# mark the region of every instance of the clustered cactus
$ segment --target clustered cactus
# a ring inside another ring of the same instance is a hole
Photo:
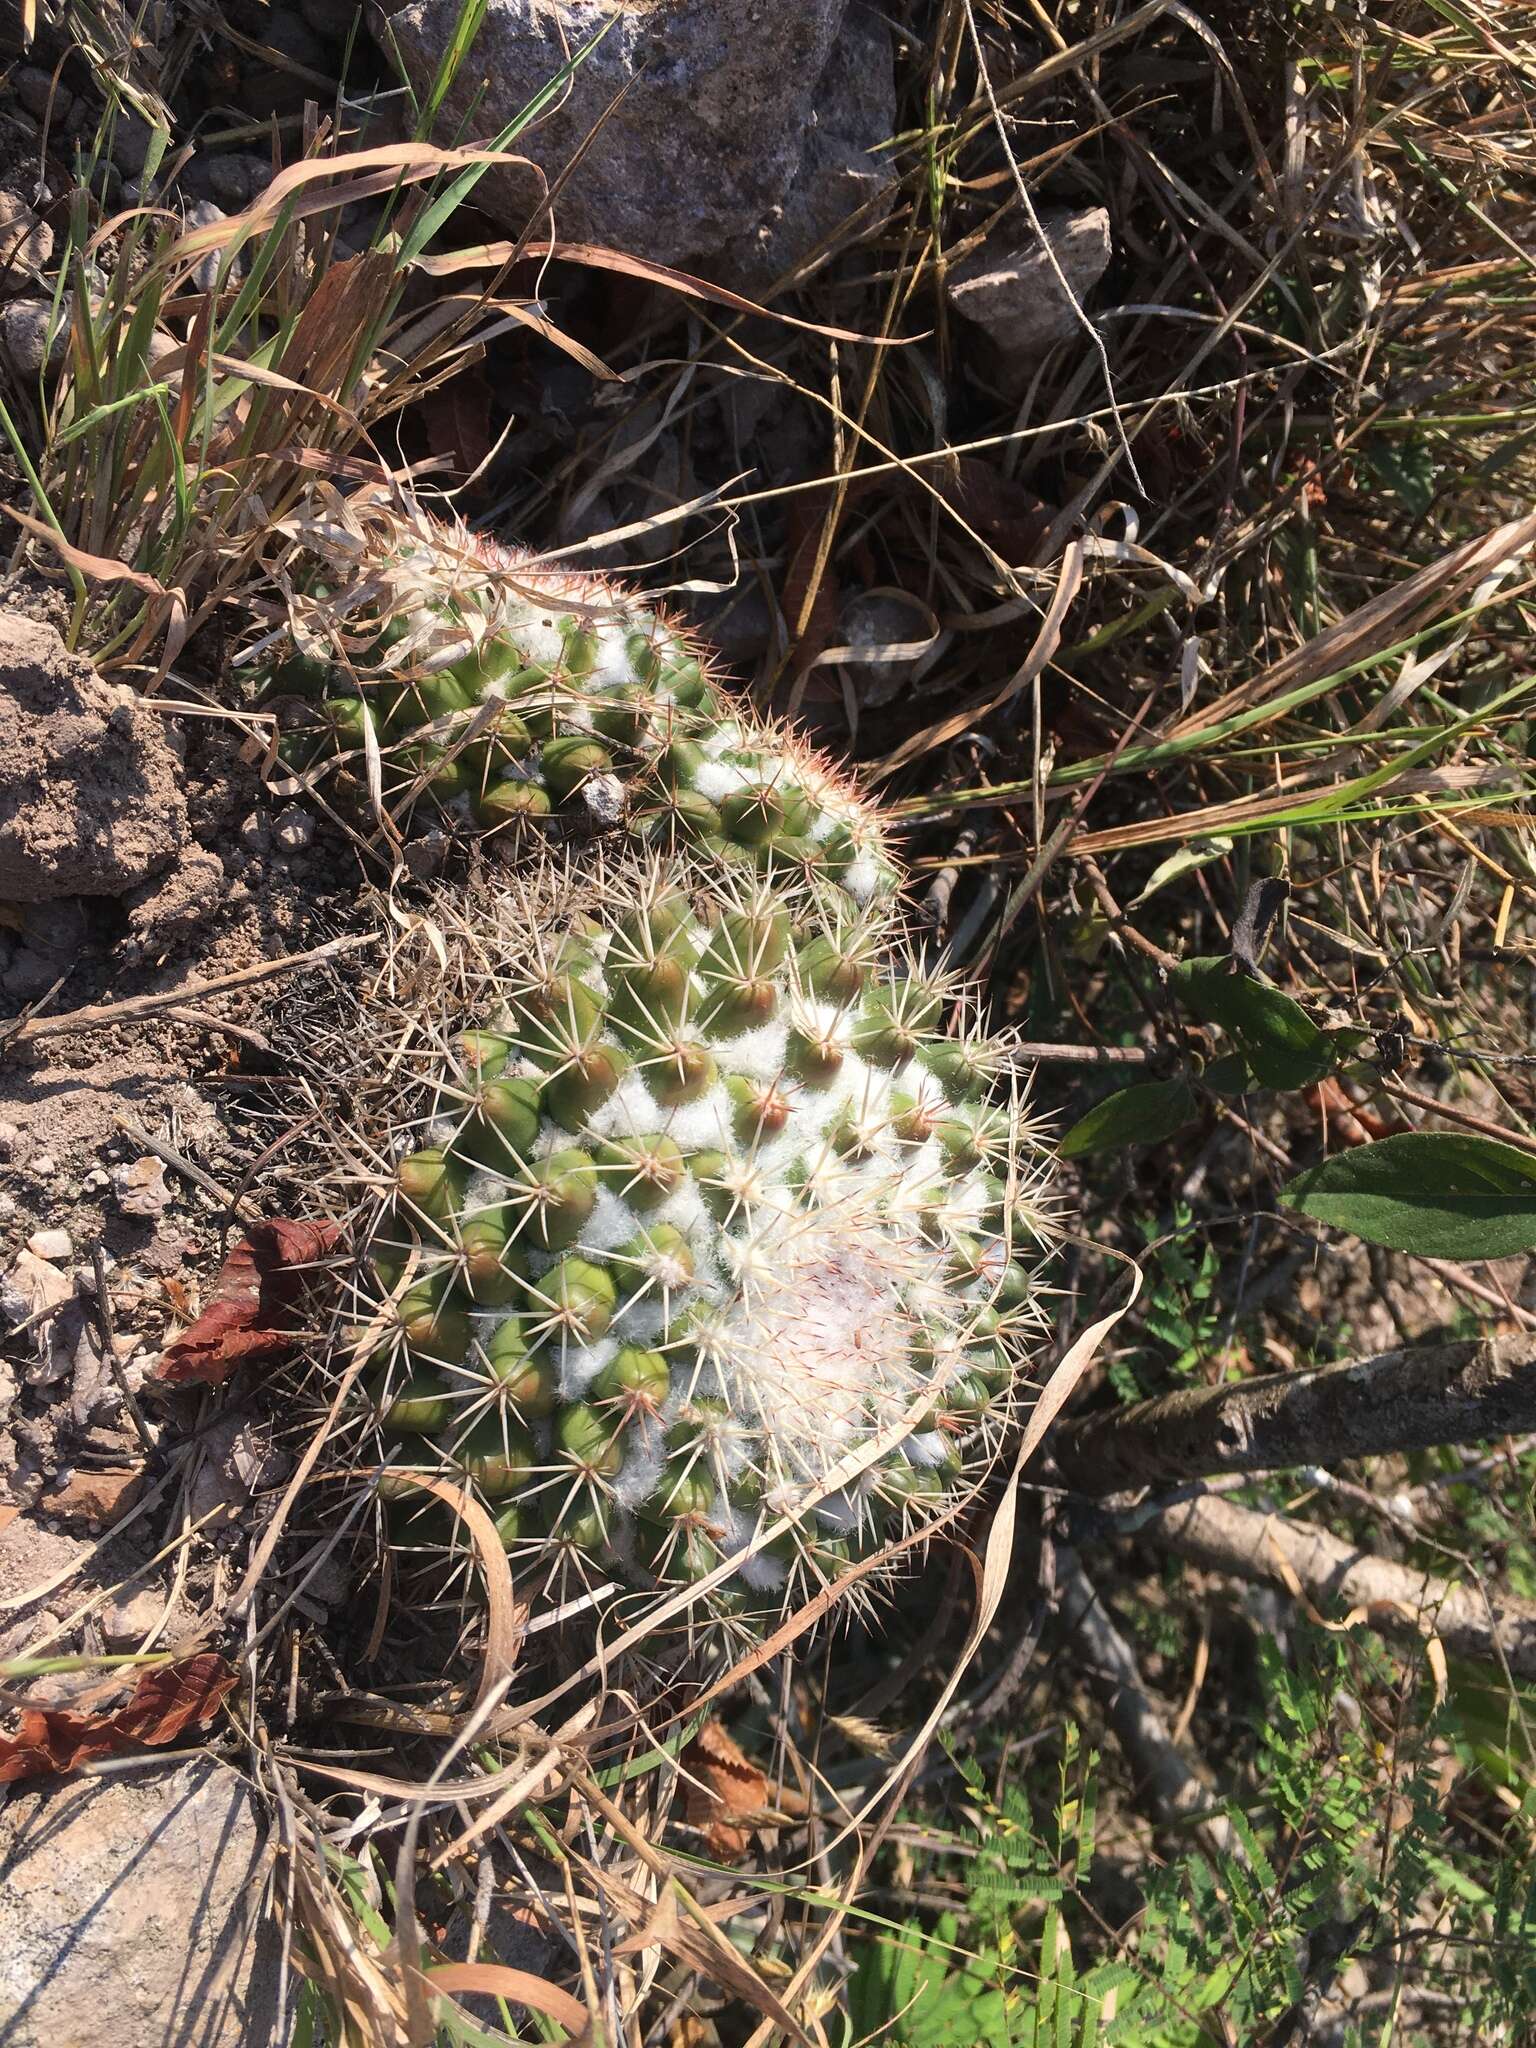
[[[538,576],[528,564],[414,516],[370,525],[351,511],[306,536],[322,570],[294,602],[298,648],[278,682],[312,696],[297,745],[359,746],[377,764],[395,747],[432,801],[482,831],[522,833],[514,878],[435,905],[431,931],[445,971],[391,1037],[388,1073],[348,1084],[373,1119],[358,1286],[372,1355],[356,1425],[372,1437],[400,1546],[432,1548],[441,1514],[404,1474],[449,1475],[487,1506],[521,1583],[549,1603],[580,1599],[610,1582],[640,1589],[696,1588],[703,1619],[756,1629],[860,1560],[930,1526],[973,1486],[1013,1408],[1041,1313],[1040,1269],[1053,1244],[1047,1163],[1004,1041],[985,1035],[961,992],[909,955],[893,900],[896,874],[877,815],[850,785],[784,731],[744,721],[677,630],[590,580]],[[591,804],[560,850],[528,848],[528,825],[609,782],[618,794],[595,845]]]
[[[898,879],[876,811],[794,734],[733,708],[696,647],[675,625],[593,577],[537,567],[530,558],[412,511],[377,507],[366,522],[352,503],[302,529],[317,570],[291,597],[283,633],[299,644],[271,672],[272,695],[286,706],[285,759],[301,772],[338,759],[360,780],[376,752],[384,801],[399,814],[423,803],[492,836],[520,838],[531,828],[566,821],[585,834],[624,823],[656,847],[688,846],[733,869],[783,877],[826,876],[862,905],[891,896]]]

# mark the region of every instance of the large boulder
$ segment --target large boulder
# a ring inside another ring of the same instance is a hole
[[[0,2041],[13,2048],[262,2048],[274,2042],[280,1968],[275,1926],[262,1917],[265,1854],[262,1827],[251,1789],[234,1769],[202,1755],[166,1758],[119,1775],[18,1786],[0,1810]]]
[[[874,10],[856,6],[845,29],[846,0],[491,0],[483,27],[447,98],[438,130],[441,139],[487,139],[512,122],[580,50],[588,51],[551,107],[509,145],[538,169],[497,168],[476,187],[476,201],[516,231],[540,208],[547,186],[581,155],[553,206],[560,239],[610,247],[709,274],[749,290],[793,264],[890,178],[870,147],[888,139],[894,120],[893,58],[889,33]],[[414,0],[390,9],[387,1],[380,38],[420,92],[429,88],[462,15],[459,0]]]

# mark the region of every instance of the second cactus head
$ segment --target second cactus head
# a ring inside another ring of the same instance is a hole
[[[421,512],[349,501],[330,520],[311,519],[301,529],[309,573],[290,595],[289,621],[262,647],[269,686],[286,719],[283,753],[300,773],[335,760],[360,789],[377,772],[379,801],[398,818],[423,805],[487,834],[517,841],[564,824],[585,834],[622,827],[657,847],[687,846],[740,872],[830,879],[861,905],[893,893],[897,876],[878,816],[847,779],[794,736],[733,706],[696,645],[664,616],[593,577],[553,569]]]

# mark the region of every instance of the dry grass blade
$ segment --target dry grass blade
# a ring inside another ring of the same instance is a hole
[[[1343,672],[1373,658],[1423,620],[1446,611],[1490,573],[1528,550],[1536,539],[1535,513],[1507,522],[1482,537],[1464,542],[1441,560],[1396,583],[1306,645],[1241,686],[1208,703],[1169,730],[1170,739],[1201,733],[1291,692]]]
[[[576,1999],[548,1981],[529,1972],[502,1964],[439,1964],[422,1973],[422,1983],[429,1997],[462,1993],[479,1993],[502,1997],[550,2017],[572,2037],[586,2035],[591,2023],[587,2009]]]

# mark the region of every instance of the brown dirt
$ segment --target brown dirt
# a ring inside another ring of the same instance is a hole
[[[7,763],[6,781],[0,792],[0,898],[15,904],[43,904],[68,896],[122,896],[170,865],[187,837],[186,808],[179,784],[178,763],[166,740],[163,715],[133,692],[104,685],[88,661],[69,653],[51,626],[9,612],[0,616],[0,755]]]
[[[268,793],[234,722],[119,698],[40,621],[0,610],[0,760],[21,759],[22,776],[0,801],[0,1277],[39,1230],[69,1233],[44,1254],[75,1291],[57,1325],[72,1339],[65,1367],[50,1359],[47,1327],[13,1336],[0,1360],[0,1495],[24,1506],[10,1541],[25,1548],[75,1474],[143,1463],[143,1452],[101,1353],[91,1260],[102,1251],[119,1362],[160,1430],[164,1415],[144,1384],[158,1349],[199,1313],[201,1288],[217,1271],[232,1221],[226,1201],[269,1132],[250,1140],[241,1085],[265,1067],[260,1019],[283,981],[209,997],[189,996],[190,1011],[11,1042],[7,1023],[168,992],[305,950],[347,927],[358,895],[355,854],[342,836]],[[121,1202],[113,1177],[144,1162],[163,1165],[166,1200],[146,1215]],[[156,1158],[157,1143],[198,1168],[204,1182]],[[0,1605],[0,1634],[25,1617]]]

